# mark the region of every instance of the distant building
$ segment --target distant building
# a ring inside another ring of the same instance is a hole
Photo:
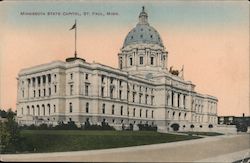
[[[234,116],[219,116],[218,119],[218,124],[232,125],[243,124],[247,124],[245,125],[250,126],[250,116],[244,116],[240,117]]]
[[[175,123],[179,124],[181,130],[188,131],[193,126],[192,130],[208,130],[208,125],[216,127],[217,121],[217,98],[213,96],[201,94],[195,91],[195,85],[190,81],[185,81],[183,77],[183,69],[181,73],[172,69],[168,70],[167,67],[168,53],[165,48],[159,34],[148,22],[148,15],[143,9],[139,15],[139,23],[128,34],[125,39],[124,43],[118,56],[119,68],[114,68],[97,63],[87,63],[84,59],[78,58],[67,58],[66,62],[60,61],[56,61],[20,70],[18,75],[17,104],[17,116],[19,124],[42,124],[40,123],[56,124],[60,121],[66,122],[73,121],[78,125],[83,124],[87,121],[93,124],[101,124],[103,121],[120,130],[122,125],[127,126],[141,124],[157,125],[159,130],[167,131],[172,130],[171,125]]]

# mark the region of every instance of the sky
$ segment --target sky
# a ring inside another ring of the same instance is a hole
[[[17,79],[18,73],[21,69],[58,60],[64,61],[67,57],[73,56],[74,52],[74,31],[69,30],[77,19],[78,38],[77,43],[78,56],[84,58],[88,63],[97,62],[114,67],[118,67],[117,62],[117,55],[122,47],[125,38],[128,33],[138,23],[138,16],[143,5],[148,15],[149,24],[159,32],[168,53],[168,59],[167,63],[168,67],[172,66],[176,69],[180,69],[184,64],[184,78],[196,85],[195,90],[200,93],[212,95],[218,97],[218,115],[229,115],[242,116],[242,112],[249,116],[249,5],[247,1],[156,1],[116,1],[90,1],[58,2],[53,1],[37,2],[28,1],[20,2],[16,1],[2,2],[0,7],[0,108],[6,109],[11,108],[15,111],[16,105]],[[42,15],[23,15],[20,13],[39,13]],[[76,12],[82,15],[69,15],[70,12]],[[54,11],[54,15],[48,14]],[[108,12],[113,15],[107,15]]]

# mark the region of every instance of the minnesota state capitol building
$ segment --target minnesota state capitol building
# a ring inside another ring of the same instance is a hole
[[[20,70],[17,78],[18,82],[17,113],[18,123],[22,125],[39,124],[44,123],[56,125],[60,121],[64,122],[73,121],[78,125],[84,124],[87,120],[90,124],[99,124],[105,122],[119,130],[123,126],[127,127],[131,125],[136,126],[139,124],[157,125],[158,130],[169,131],[173,130],[170,126],[174,123],[180,124],[179,130],[208,130],[208,125],[216,127],[217,121],[217,98],[209,95],[200,94],[195,91],[195,86],[192,82],[183,80],[183,72],[179,73],[172,69],[168,70],[167,67],[168,53],[165,48],[159,34],[148,22],[148,15],[143,8],[139,16],[139,21],[135,27],[128,33],[118,56],[119,68],[114,68],[97,63],[89,63],[78,57],[66,59],[66,62],[60,61],[56,61]]]

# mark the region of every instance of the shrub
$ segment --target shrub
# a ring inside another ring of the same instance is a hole
[[[169,127],[173,128],[174,131],[178,131],[180,126],[179,124],[175,123],[174,123]]]
[[[146,124],[137,124],[138,127],[140,131],[157,131],[157,126],[150,125]]]

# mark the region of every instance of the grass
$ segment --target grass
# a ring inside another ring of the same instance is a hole
[[[180,132],[183,133],[190,135],[195,135],[208,136],[216,136],[223,135],[225,134],[214,132]]]
[[[185,135],[178,135],[162,133],[159,133],[151,131],[93,131],[71,130],[21,130],[21,136],[23,140],[22,145],[23,143],[23,151],[20,153],[33,152],[52,152],[75,151],[84,150],[112,148],[133,146],[150,144],[165,143],[170,142],[187,140],[201,138],[197,136]]]

